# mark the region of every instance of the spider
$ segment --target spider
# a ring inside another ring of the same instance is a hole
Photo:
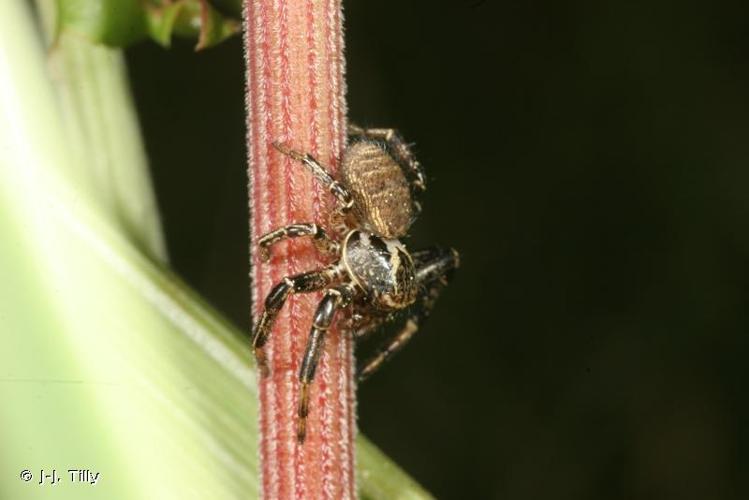
[[[326,335],[338,310],[351,308],[345,327],[356,339],[364,338],[385,323],[393,321],[398,311],[409,310],[402,326],[358,372],[359,381],[372,374],[416,333],[420,324],[428,315],[448,276],[460,263],[456,250],[436,246],[410,253],[399,239],[405,236],[420,209],[413,196],[425,190],[425,173],[399,134],[394,129],[366,129],[351,125],[348,130],[351,141],[343,153],[337,179],[311,155],[294,150],[281,143],[272,144],[278,151],[306,166],[337,200],[337,207],[332,216],[339,238],[333,238],[316,223],[294,223],[265,234],[258,241],[261,260],[268,261],[271,246],[287,238],[310,236],[318,249],[334,258],[334,262],[323,268],[286,277],[274,286],[266,298],[264,310],[253,329],[252,342],[257,363],[262,375],[267,376],[269,372],[263,348],[268,340],[275,319],[290,294],[326,290],[315,312],[298,376],[301,385],[298,406],[297,437],[301,444],[306,437],[306,421],[309,409],[309,387],[314,378]]]

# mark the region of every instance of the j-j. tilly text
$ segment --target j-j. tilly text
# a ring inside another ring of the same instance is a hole
[[[39,485],[47,484],[54,485],[67,482],[77,484],[83,484],[96,485],[100,478],[100,472],[95,472],[88,469],[68,469],[64,471],[59,471],[56,469],[40,469],[38,480]]]

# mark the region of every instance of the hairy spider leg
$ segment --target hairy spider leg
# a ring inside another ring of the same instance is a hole
[[[353,205],[354,201],[352,196],[346,188],[332,176],[322,164],[309,154],[300,152],[289,148],[284,144],[274,141],[273,145],[278,151],[307,166],[318,181],[326,187],[337,199],[343,212],[348,212]]]
[[[416,270],[415,280],[422,285],[430,283],[436,280],[443,280],[446,285],[445,280],[451,276],[452,272],[460,266],[460,258],[459,254],[455,249],[438,246],[433,246],[413,252],[411,252],[411,256]]]
[[[353,285],[349,284],[327,290],[324,296],[320,302],[313,318],[313,324],[308,339],[304,356],[300,367],[299,378],[301,384],[298,411],[297,438],[300,443],[304,442],[306,435],[306,423],[309,410],[309,386],[313,380],[324,346],[325,336],[331,325],[336,312],[349,304],[355,292]]]
[[[334,255],[338,255],[340,251],[340,247],[339,243],[330,238],[326,232],[319,226],[313,223],[294,223],[269,232],[262,236],[258,241],[261,260],[266,261],[270,258],[270,247],[275,244],[285,239],[307,236],[313,236],[313,242],[320,252]]]
[[[265,300],[265,307],[259,320],[253,330],[252,344],[256,360],[262,376],[267,376],[269,371],[263,347],[267,341],[276,317],[290,294],[315,292],[328,286],[338,279],[340,275],[340,269],[336,266],[330,266],[325,268],[288,277],[277,283],[267,296]]]
[[[442,289],[446,286],[448,275],[459,266],[459,254],[453,249],[445,249],[438,247],[432,247],[411,254],[416,266],[416,280],[424,289],[420,295],[419,302],[416,311],[408,316],[403,326],[379,349],[377,353],[367,361],[359,371],[358,378],[361,382],[369,377],[406,344],[419,329],[431,312]]]
[[[354,124],[349,124],[347,132],[349,136],[356,138],[372,139],[384,142],[395,159],[404,169],[410,180],[412,192],[416,194],[426,191],[426,175],[422,166],[415,158],[408,145],[395,129],[385,128],[364,128]],[[421,206],[416,200],[412,202],[417,215],[421,210]]]
[[[380,316],[370,317],[359,313],[355,310],[350,320],[346,326],[347,330],[351,332],[354,339],[358,341],[366,338],[384,324],[385,324],[394,320],[394,314],[388,314]]]

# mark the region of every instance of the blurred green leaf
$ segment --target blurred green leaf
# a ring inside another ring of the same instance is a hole
[[[239,31],[240,23],[236,21],[224,17],[205,0],[201,0],[201,21],[198,45],[196,46],[196,50],[208,48],[217,44],[228,38]]]
[[[64,132],[74,160],[68,163],[72,171],[66,173],[68,181],[90,195],[98,210],[133,241],[141,251],[162,262],[166,261],[166,251],[155,196],[152,189],[148,164],[128,83],[124,57],[120,50],[93,43],[70,32],[60,33],[48,54],[47,63],[62,117],[65,123]],[[57,19],[54,0],[36,0],[49,38],[54,36],[53,27]]]
[[[257,494],[256,431],[251,423],[255,418],[254,374],[240,333],[223,321],[175,278],[142,255],[96,202],[95,193],[67,176],[83,170],[64,131],[66,122],[45,70],[44,53],[22,2],[0,2],[0,235],[0,338],[4,347],[0,353],[0,438],[2,442],[0,498],[100,498],[117,499],[150,498],[246,498]],[[70,483],[66,472],[74,467],[102,473],[96,487]],[[38,484],[40,469],[54,469],[65,481],[53,488]],[[33,481],[23,483],[18,474],[28,468],[34,475]]]
[[[162,6],[152,6],[146,9],[150,36],[156,41],[165,46],[170,46],[172,34],[182,37],[199,39],[195,50],[208,48],[216,45],[239,31],[239,21],[225,17],[205,0],[178,0]]]
[[[178,2],[173,4],[159,8],[149,9],[147,17],[148,32],[153,40],[163,46],[170,46],[172,34],[174,32],[176,23],[184,6],[182,2]]]
[[[214,46],[239,31],[239,21],[224,15],[205,0],[56,0],[60,14],[57,26],[57,34],[68,32],[87,38],[91,42],[104,44],[113,47],[123,47],[149,37],[163,46],[169,46],[173,35],[190,38],[197,38],[196,50]]]
[[[146,19],[144,5],[141,0],[56,0],[60,14],[58,30],[69,30],[84,36],[93,42],[119,47],[127,45],[146,37]]]

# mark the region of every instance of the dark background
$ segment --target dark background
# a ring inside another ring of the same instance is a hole
[[[746,2],[421,1],[380,0],[376,2],[345,2],[350,118],[362,124],[397,126],[415,147],[431,178],[423,213],[409,244],[416,247],[438,241],[461,250],[463,264],[421,335],[385,369],[360,388],[360,429],[438,497],[519,499],[744,498],[749,495],[747,365],[749,350],[747,300],[749,241],[749,14]],[[148,43],[129,50],[129,60],[174,268],[237,324],[249,332],[248,244],[241,42],[238,38],[197,56],[186,42],[168,52]]]

